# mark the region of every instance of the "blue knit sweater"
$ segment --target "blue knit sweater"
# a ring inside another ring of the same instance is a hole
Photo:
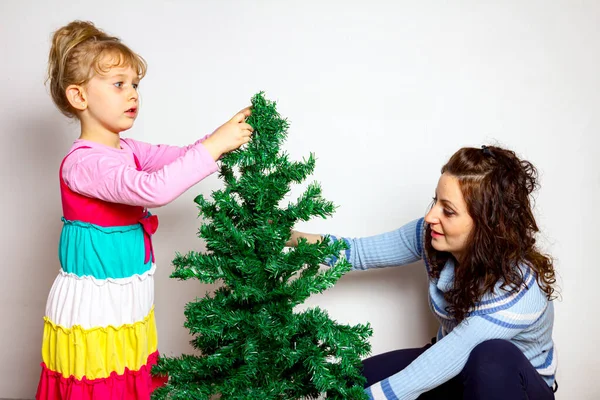
[[[525,284],[518,292],[510,293],[499,288],[499,282],[494,291],[484,295],[465,320],[459,323],[445,311],[448,305],[443,294],[452,288],[454,279],[454,263],[450,259],[442,270],[438,279],[429,279],[429,298],[430,308],[440,323],[437,335],[437,342],[402,371],[369,387],[366,391],[371,399],[405,400],[413,399],[453,378],[461,372],[471,352],[478,344],[491,339],[504,339],[510,341],[519,348],[549,385],[553,384],[557,365],[552,336],[554,313],[552,304],[538,285],[533,271],[528,266],[521,266]],[[423,260],[428,271],[430,267],[424,254],[425,221],[421,218],[405,225],[397,230],[375,236],[357,239],[342,238],[350,247],[342,254],[353,266],[354,271],[404,265]]]

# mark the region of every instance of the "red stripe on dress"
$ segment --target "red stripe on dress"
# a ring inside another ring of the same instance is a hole
[[[166,377],[153,378],[150,374],[151,367],[156,364],[159,355],[158,351],[149,355],[147,363],[135,372],[126,368],[124,374],[119,375],[113,372],[109,377],[89,380],[84,377],[80,380],[72,376],[68,378],[63,377],[60,373],[48,369],[46,365],[42,363],[42,370],[36,396],[36,400],[148,400],[153,390],[163,385],[168,381]]]

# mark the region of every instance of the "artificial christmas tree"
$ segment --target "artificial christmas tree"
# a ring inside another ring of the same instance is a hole
[[[310,184],[297,201],[284,207],[279,205],[294,183],[301,183],[311,174],[315,166],[314,156],[303,162],[292,162],[280,148],[287,135],[288,122],[277,113],[276,103],[266,100],[262,92],[252,97],[252,113],[247,122],[255,129],[252,140],[243,148],[226,155],[221,159],[220,176],[224,181],[224,188],[213,192],[211,202],[200,195],[195,200],[205,221],[198,234],[206,241],[207,253],[191,252],[184,256],[178,255],[174,261],[175,270],[170,277],[181,279],[195,278],[205,283],[222,283],[215,292],[186,305],[186,326],[194,337],[191,343],[201,354],[161,359],[152,371],[156,374],[169,374],[168,384],[154,392],[153,399],[209,399],[217,393],[221,399],[273,400],[312,399],[325,395],[329,399],[366,399],[363,389],[364,379],[360,374],[361,358],[371,350],[368,341],[371,331],[368,325],[344,326],[331,320],[325,312],[317,307],[300,312],[293,311],[313,293],[319,293],[332,286],[351,266],[342,256],[333,266],[323,269],[319,267],[327,260],[335,260],[345,246],[344,242],[326,239],[313,245],[301,239],[296,248],[291,249],[284,247],[296,222],[318,216],[325,218],[334,212],[334,204],[321,198],[321,189],[317,183]]]

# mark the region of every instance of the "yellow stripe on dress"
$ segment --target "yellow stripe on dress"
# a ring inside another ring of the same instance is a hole
[[[127,324],[116,328],[112,326],[83,329],[78,325],[68,329],[54,323],[48,317],[44,317],[44,335],[42,351],[43,361],[50,370],[58,372],[65,378],[72,376],[79,380],[85,376],[88,380],[108,377],[113,372],[122,375],[126,368],[135,372],[146,364],[148,356],[157,351],[157,335],[153,307],[149,314],[141,321],[131,324]]]

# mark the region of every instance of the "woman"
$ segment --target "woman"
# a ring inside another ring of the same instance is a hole
[[[423,259],[429,278],[429,300],[431,309],[441,324],[436,337],[424,348],[396,350],[363,360],[363,373],[367,380],[365,391],[373,399],[523,399],[554,399],[556,362],[552,338],[554,269],[552,259],[536,249],[534,237],[538,229],[532,210],[530,196],[537,187],[537,172],[532,164],[517,157],[514,152],[497,147],[463,148],[456,152],[442,169],[432,206],[425,217],[409,223],[394,231],[371,237],[355,239],[342,238],[350,248],[343,253],[356,270],[403,265]],[[295,246],[300,237],[314,243],[323,239],[320,235],[293,232],[289,245]]]

